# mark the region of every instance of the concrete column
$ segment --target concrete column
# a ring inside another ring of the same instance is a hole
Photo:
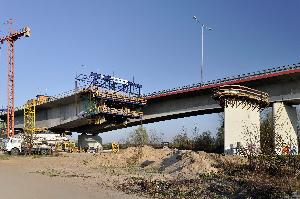
[[[80,134],[82,135],[78,135],[78,145],[80,149],[84,149],[89,150],[89,149],[98,150],[96,151],[102,150],[102,138],[98,135],[94,135]]]
[[[224,118],[225,122],[224,127],[224,152],[227,154],[236,154],[236,148],[240,146],[247,148],[250,146],[258,148],[260,144],[260,114],[259,107],[252,106],[251,104],[246,102],[243,100],[239,100],[235,100],[233,105],[228,105],[224,107],[224,113],[225,117]]]
[[[298,150],[297,129],[297,115],[296,108],[285,104],[282,102],[277,102],[273,104],[273,117],[274,123],[275,145],[275,149],[277,154],[284,154],[289,153],[294,154],[298,154]]]

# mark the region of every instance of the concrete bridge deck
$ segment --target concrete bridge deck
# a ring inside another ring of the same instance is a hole
[[[288,66],[279,67],[254,73],[249,73],[245,75],[239,75],[233,78],[225,78],[207,82],[203,84],[197,84],[190,86],[185,86],[181,88],[151,93],[145,96],[147,99],[147,106],[143,108],[144,115],[142,119],[144,124],[149,123],[179,118],[198,115],[222,112],[223,110],[215,100],[211,97],[215,88],[223,85],[238,84],[269,93],[271,103],[276,102],[284,102],[293,105],[300,104],[300,63]],[[89,124],[88,119],[83,117],[81,113],[84,109],[84,105],[75,92],[71,92],[36,107],[37,116],[36,121],[37,127],[46,127],[54,131],[69,131],[93,133],[99,133],[121,128],[139,125],[142,121],[135,119],[129,120],[127,124],[113,125],[109,124],[95,125]],[[15,113],[15,120],[16,128],[23,128],[23,109],[18,109]]]

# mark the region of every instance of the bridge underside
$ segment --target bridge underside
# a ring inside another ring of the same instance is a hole
[[[61,131],[67,129],[74,132],[89,133],[95,134],[119,129],[124,128],[135,126],[142,124],[146,124],[175,119],[193,116],[208,114],[215,113],[219,113],[223,111],[221,107],[217,105],[215,105],[219,107],[213,108],[206,108],[184,111],[180,111],[174,112],[170,114],[160,114],[148,116],[146,116],[141,119],[132,119],[127,122],[128,123],[116,124],[91,124],[85,123],[85,124],[78,127],[72,128],[68,128],[74,124],[62,125],[51,129],[54,131]],[[83,122],[83,119],[79,119],[71,123]]]

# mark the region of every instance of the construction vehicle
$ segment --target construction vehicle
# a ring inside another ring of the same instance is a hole
[[[36,118],[35,110],[35,106],[44,102],[46,99],[40,96],[37,96],[37,99],[33,99],[28,101],[24,106],[24,132],[19,134],[16,136],[12,135],[7,137],[4,142],[4,146],[3,150],[8,153],[13,155],[24,154],[40,154],[44,155],[51,154],[55,148],[58,143],[60,144],[69,140],[65,137],[63,137],[58,134],[54,134],[48,131],[44,128],[35,128],[35,116]]]
[[[60,145],[61,145],[66,142],[69,142],[67,138],[58,134],[54,134],[49,132],[43,132],[45,133],[40,133],[32,134],[29,138],[28,135],[23,134],[19,134],[18,136],[6,138],[4,142],[4,146],[3,150],[8,153],[12,155],[27,154],[35,154],[48,155],[52,154],[55,149],[55,146]]]
[[[23,138],[19,137],[9,137],[4,143],[4,151],[7,152],[12,155],[27,154],[37,154],[48,155],[52,153],[52,147],[46,143],[44,142],[34,142],[32,145],[32,147],[28,147]]]

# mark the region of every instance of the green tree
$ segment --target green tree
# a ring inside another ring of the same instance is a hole
[[[224,153],[224,127],[225,123],[224,118],[224,114],[219,114],[219,128],[218,126],[215,140],[215,148],[214,152],[217,153]]]
[[[210,131],[206,131],[202,133],[202,134],[195,137],[194,136],[193,142],[194,140],[194,150],[201,151],[210,152],[214,152],[215,146],[215,141],[214,137],[211,136],[211,132]]]
[[[153,145],[151,146],[156,146],[161,145],[161,143],[163,140],[163,135],[162,133],[158,134],[155,130],[150,130],[148,134],[149,140],[148,139],[148,144]]]
[[[274,127],[273,118],[272,109],[267,109],[261,114],[262,118],[260,128],[260,140],[261,150],[263,154],[267,154],[269,155],[274,153],[275,151],[275,142]]]
[[[196,126],[193,130],[194,139],[193,137],[194,146],[193,150],[198,150],[207,152],[218,153],[223,153],[224,151],[224,114],[219,114],[219,127],[218,125],[216,136],[212,136],[210,131],[206,131],[201,134],[199,134],[199,130]]]
[[[179,149],[193,149],[193,141],[188,137],[186,128],[184,127],[183,126],[181,132],[173,137],[172,143],[173,147],[175,147]]]
[[[146,128],[145,128],[141,126],[140,126],[131,133],[130,134],[127,140],[127,144],[128,143],[132,145],[137,145],[135,146],[139,145],[140,146],[145,145],[149,143],[149,136],[147,132]]]

